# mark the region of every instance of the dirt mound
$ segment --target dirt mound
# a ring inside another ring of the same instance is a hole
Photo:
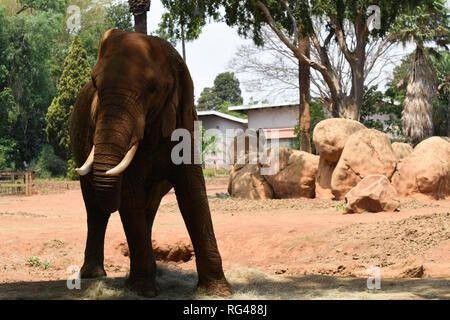
[[[300,210],[304,209],[309,210],[322,210],[333,208],[344,203],[344,201],[321,200],[317,199],[304,200],[302,199],[277,199],[259,200],[237,199],[233,198],[227,199],[217,199],[209,199],[209,204],[212,212],[216,213],[237,212],[243,212],[241,213],[260,211],[267,211],[279,209],[296,210]],[[171,213],[179,213],[178,205],[175,203],[162,204],[158,212]]]
[[[259,212],[276,210],[280,209],[289,210],[324,210],[339,211],[339,208],[345,205],[345,201],[338,201],[327,199],[280,199],[254,200],[230,198],[226,199],[218,198],[209,198],[209,205],[212,213],[222,213],[239,212],[244,214],[250,212]],[[424,202],[415,199],[402,201],[401,202],[400,210],[405,210],[427,208],[438,208],[442,206],[438,203]],[[180,214],[177,202],[168,203],[162,204],[159,209],[158,214],[171,213],[176,214]]]
[[[154,239],[152,242],[155,258],[157,261],[168,262],[172,262],[181,263],[190,261],[194,257],[194,252],[192,244],[186,240],[179,240],[174,243],[170,244],[166,243],[162,244],[157,242]],[[127,243],[121,241],[116,247],[124,256],[129,257],[129,249]]]
[[[362,223],[350,225],[319,234],[312,240],[319,242],[326,238],[326,243],[315,249],[317,253],[314,263],[329,263],[333,261],[340,261],[343,266],[354,264],[361,264],[365,266],[374,265],[381,267],[388,267],[402,260],[421,255],[430,249],[445,241],[450,239],[450,213],[409,217],[398,221],[382,221],[374,223]],[[416,278],[420,271],[407,269],[404,273],[405,276],[412,275]]]

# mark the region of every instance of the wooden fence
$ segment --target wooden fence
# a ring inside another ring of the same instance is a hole
[[[32,172],[20,172],[0,171],[0,194],[24,194],[27,196],[32,196]]]

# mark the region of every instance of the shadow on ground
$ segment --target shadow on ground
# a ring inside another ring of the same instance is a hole
[[[272,275],[253,269],[235,268],[225,273],[235,292],[229,299],[268,299],[272,300],[281,299],[383,299],[450,299],[450,279],[446,278],[414,279],[381,279],[381,290],[367,290],[367,279],[351,277],[338,277],[315,275],[302,276]],[[142,299],[142,298],[124,289],[125,278],[106,278],[93,280],[81,280],[81,290],[68,290],[66,281],[24,282],[6,283],[0,284],[0,299],[101,299],[115,300],[120,299]],[[196,272],[170,268],[159,265],[157,279],[161,289],[161,294],[155,299],[168,300],[219,299],[221,297],[208,296],[195,292],[197,277]]]

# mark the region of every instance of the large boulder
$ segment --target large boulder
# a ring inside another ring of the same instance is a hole
[[[249,129],[244,132],[238,132],[238,133],[229,144],[227,148],[227,153],[228,161],[233,165],[238,165],[241,167],[246,164],[256,164],[258,156],[260,142],[259,138],[260,139],[258,131]]]
[[[327,119],[322,121],[317,124],[313,132],[313,140],[317,151],[321,157],[331,163],[336,163],[338,162],[347,140],[355,132],[366,129],[364,125],[357,121],[339,118],[333,118],[331,119]]]
[[[315,198],[315,181],[319,163],[319,156],[313,155],[309,153],[283,147],[280,147],[278,151],[279,153],[278,171],[273,174],[263,175],[264,179],[269,183],[273,190],[275,197],[280,199],[289,198]],[[263,165],[263,168],[274,166],[273,157],[274,148],[270,148],[268,151],[268,158],[272,160],[266,165]]]
[[[439,137],[432,137],[423,141],[416,146],[411,154],[400,162],[392,179],[393,186],[395,187],[399,195],[403,197],[412,197],[416,195],[426,195],[435,199],[441,199],[450,196],[450,143]]]
[[[367,211],[369,212],[394,211],[400,206],[400,201],[395,197],[397,196],[396,191],[386,176],[382,175],[369,175],[363,179],[353,188],[346,194],[345,199],[347,203],[345,213],[359,213]]]
[[[321,199],[331,199],[334,197],[331,191],[331,180],[333,172],[336,166],[336,163],[331,163],[324,159],[325,158],[320,157],[318,172],[316,176],[315,190],[316,192],[316,198]]]
[[[331,184],[332,192],[336,199],[343,200],[346,194],[364,178],[367,176],[377,174],[384,175],[390,180],[396,168],[397,160],[389,139],[387,135],[374,129],[364,129],[355,133],[348,138],[341,156],[332,175]]]
[[[230,173],[230,178],[228,187],[228,191],[231,197],[256,200],[265,199],[273,199],[273,191],[271,187],[261,175],[260,171],[261,169],[259,165],[255,164],[248,164],[246,165],[234,166]]]
[[[413,147],[410,145],[406,143],[404,143],[394,142],[393,144],[392,142],[392,147],[396,156],[398,161],[400,161],[407,157],[408,156],[413,152]]]

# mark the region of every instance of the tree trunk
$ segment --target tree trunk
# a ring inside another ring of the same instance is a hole
[[[184,29],[184,25],[182,22],[181,26],[182,48],[182,49],[183,60],[186,62],[186,56],[185,39]]]
[[[310,153],[312,152],[311,144],[310,127],[310,66],[306,63],[299,61],[299,84],[300,96],[299,119],[299,127],[301,136],[300,139],[300,150]],[[306,38],[299,39],[299,48],[303,55],[309,58],[310,56],[310,41],[308,37],[304,37]]]
[[[135,25],[135,32],[140,33],[147,34],[147,13],[150,9],[151,4],[151,0],[128,0],[128,3],[130,8],[130,12],[134,15]]]
[[[147,14],[145,11],[145,13],[138,15],[134,15],[135,25],[135,32],[140,33],[147,34]]]
[[[447,137],[450,137],[450,96],[448,96],[448,102],[447,119]]]

